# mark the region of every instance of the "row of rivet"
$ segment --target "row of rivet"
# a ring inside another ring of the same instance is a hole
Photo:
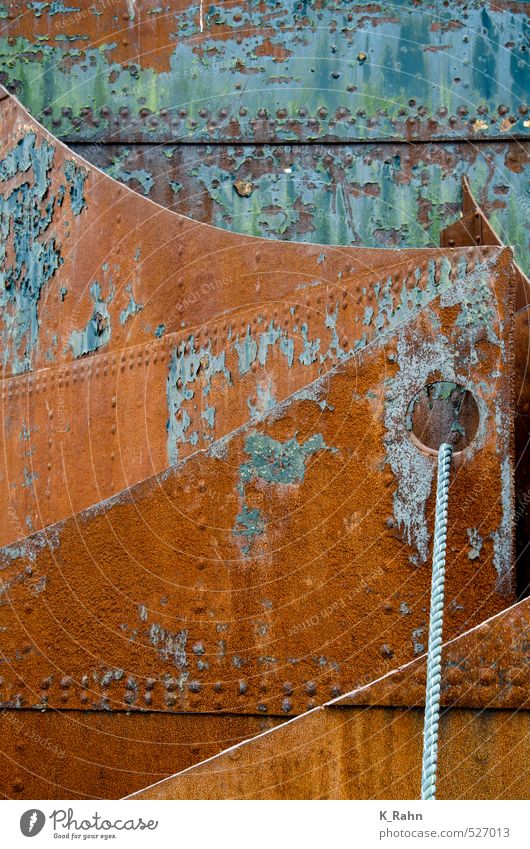
[[[59,388],[68,386],[68,379],[72,378],[72,383],[82,382],[86,377],[108,376],[109,368],[114,376],[117,372],[118,364],[123,373],[127,362],[127,352],[95,354],[84,364],[68,362],[53,367],[53,372],[59,372],[57,380]],[[194,333],[191,327],[183,338],[178,331],[166,335],[163,339],[136,346],[129,350],[129,368],[151,363],[164,362],[168,353],[175,348],[183,347],[186,353],[191,349],[189,338]],[[49,377],[49,389],[54,388],[55,376],[48,367],[39,382],[38,375],[21,375],[5,379],[7,386],[2,395],[3,401],[16,399],[19,395],[17,390],[21,382],[27,382],[27,388],[20,393],[21,397],[48,390],[47,377]],[[351,290],[342,287],[343,310],[350,304],[354,306],[370,306],[375,303],[376,295],[372,290],[362,295],[363,286],[359,283]],[[218,328],[214,325],[211,336],[207,325],[201,332],[205,342],[217,341]],[[275,308],[270,315],[261,309],[262,324],[266,326],[270,321],[278,318],[279,310]],[[328,288],[327,296],[330,301],[336,296],[337,285],[321,284]],[[285,327],[289,325],[291,304],[285,304],[282,313],[289,312],[286,317],[282,319]],[[317,313],[311,298],[306,298],[305,307]],[[250,320],[241,321],[240,329],[242,334],[246,333]],[[403,281],[397,273],[392,281],[397,288]],[[421,268],[422,281],[428,273],[428,265],[424,264]],[[223,323],[223,331],[226,333],[231,324]],[[371,272],[370,276],[382,277],[386,275]],[[255,312],[259,307],[253,305],[247,310]],[[259,318],[254,314],[252,323],[256,325]],[[359,299],[354,303],[352,297],[355,292]],[[344,336],[343,343],[346,348],[348,342],[348,338]],[[316,296],[315,303],[320,304],[320,296]],[[195,342],[195,350],[198,350],[198,338]],[[479,263],[475,255],[475,266]],[[64,371],[69,373],[66,377]]]

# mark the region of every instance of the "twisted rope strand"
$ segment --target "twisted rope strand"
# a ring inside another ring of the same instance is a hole
[[[431,601],[428,643],[426,687],[423,745],[421,800],[436,800],[436,788],[441,681],[442,637],[447,527],[449,476],[453,448],[449,443],[442,443],[438,453],[438,469],[432,567]]]

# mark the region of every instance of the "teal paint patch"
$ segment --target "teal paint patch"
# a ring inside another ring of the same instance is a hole
[[[308,439],[301,445],[295,437],[284,443],[280,442],[266,435],[254,432],[245,439],[245,452],[250,455],[250,460],[241,466],[240,473],[240,485],[244,485],[254,478],[277,484],[291,484],[300,483],[304,480],[307,459],[317,452],[323,450],[332,450],[326,444],[321,434],[316,434]]]
[[[125,289],[129,294],[129,302],[125,308],[120,312],[120,322],[123,326],[130,317],[135,315],[140,312],[143,308],[143,304],[140,304],[135,301],[133,293],[131,284],[127,284]]]
[[[7,195],[0,195],[0,320],[4,367],[11,366],[13,373],[17,374],[31,369],[39,338],[38,303],[43,289],[62,262],[59,248],[50,232],[55,208],[55,197],[49,194],[50,182],[49,174],[54,158],[54,148],[45,140],[38,146],[35,134],[30,131],[14,146],[0,162],[0,184],[19,175],[28,176]],[[13,244],[13,263],[9,264],[7,245],[10,240]]]
[[[508,595],[513,589],[513,583],[512,564],[513,560],[512,545],[512,529],[514,525],[514,495],[513,472],[510,456],[506,455],[501,462],[501,495],[502,515],[499,528],[493,535],[493,561],[497,574],[496,588],[499,593]]]
[[[92,315],[84,329],[72,331],[70,338],[70,346],[74,357],[81,357],[97,350],[109,342],[111,337],[111,320],[109,306],[112,302],[114,297],[114,289],[111,285],[109,295],[104,300],[99,282],[95,281],[90,286],[90,294],[94,305]]]
[[[64,170],[65,176],[70,188],[71,208],[75,215],[79,215],[86,206],[86,202],[84,194],[84,188],[85,182],[88,176],[88,172],[77,164],[74,160],[67,160],[64,165]]]
[[[241,510],[237,516],[233,534],[245,538],[248,542],[242,549],[242,554],[246,557],[250,554],[252,542],[264,533],[266,528],[266,521],[261,511],[256,508],[251,508],[246,504],[245,493],[245,486],[255,479],[276,485],[294,485],[304,481],[307,460],[316,453],[322,450],[333,450],[326,445],[322,434],[315,434],[301,444],[296,437],[282,443],[264,434],[254,432],[245,438],[245,451],[250,457],[249,461],[241,465],[237,491],[242,500]]]
[[[31,435],[31,431],[25,423],[23,421],[22,426],[19,435],[19,439],[22,440],[26,441],[30,439]]]
[[[432,490],[434,467],[431,458],[419,451],[409,437],[411,421],[407,413],[410,402],[423,387],[431,383],[433,374],[443,374],[445,379],[438,387],[441,397],[451,392],[455,384],[467,388],[474,357],[475,326],[466,322],[456,323],[453,338],[448,338],[440,332],[438,320],[431,310],[425,309],[424,315],[431,323],[430,333],[424,328],[415,330],[409,325],[407,330],[398,328],[397,358],[398,372],[386,382],[385,409],[385,441],[386,461],[393,473],[396,483],[393,499],[394,516],[391,524],[403,535],[403,540],[415,550],[410,559],[415,566],[423,564],[428,559],[430,534],[425,515],[425,508]],[[465,266],[461,264],[450,275],[448,267],[440,268],[437,274],[429,274],[428,283],[432,291],[439,290],[441,307],[465,308],[469,291],[475,291],[484,275],[490,275],[496,259],[489,260],[466,274]],[[499,555],[495,564],[499,572],[499,586],[507,578],[510,560],[508,556],[510,541],[510,491],[507,477],[503,521],[495,538],[498,542]],[[484,437],[484,409],[478,393],[475,398],[479,407],[480,421],[475,440],[476,451],[480,448]],[[495,343],[502,352],[502,344],[498,339]],[[495,337],[493,325],[490,329]]]
[[[320,373],[328,360],[332,366],[346,361],[364,349],[366,345],[415,316],[421,308],[466,277],[466,263],[458,263],[453,269],[444,257],[431,263],[428,268],[403,272],[398,282],[390,277],[374,283],[373,288],[376,298],[369,330],[358,337],[342,325],[342,344],[339,335],[339,302],[329,304],[325,314],[323,338],[310,338],[307,323],[299,324],[292,310],[290,326],[279,326],[271,319],[266,326],[260,316],[255,328],[247,324],[245,333],[232,339],[232,327],[227,327],[226,354],[217,359],[217,370],[223,372],[230,387],[230,368],[237,375],[245,376],[251,372],[256,375],[255,391],[247,400],[250,420],[254,421],[274,408],[280,399],[275,398],[273,378],[275,368],[291,368],[296,360],[305,367],[316,363]],[[184,356],[183,374],[174,373],[168,385],[168,455],[171,464],[177,461],[178,453],[176,447],[179,442],[190,442],[194,445],[204,438],[209,442],[216,434],[208,432],[206,437],[196,414],[198,407],[193,384],[203,356],[206,363],[206,373],[211,370],[210,345],[200,351],[189,350]],[[209,394],[210,381],[209,377],[203,387],[203,399]],[[181,342],[180,351],[190,346]]]
[[[305,242],[382,247],[420,247],[440,245],[440,230],[459,216],[462,175],[469,177],[471,187],[489,219],[506,244],[513,244],[519,264],[530,272],[530,151],[523,145],[493,142],[479,145],[445,143],[442,151],[437,144],[418,144],[406,149],[390,144],[365,144],[354,147],[321,144],[289,146],[272,145],[222,146],[143,148],[142,158],[148,163],[154,182],[150,196],[160,204],[175,205],[169,183],[175,176],[184,187],[179,194],[179,212],[236,232]],[[243,175],[250,175],[254,186],[252,198],[240,199],[233,191],[233,180]],[[273,226],[270,211],[278,206],[289,215],[290,225],[283,233]],[[79,151],[104,168],[107,160],[87,145]],[[133,149],[123,168],[134,171],[138,156]],[[293,174],[286,173],[286,163],[293,163]]]
[[[234,535],[252,538],[259,536],[265,531],[265,521],[262,515],[258,509],[250,509],[244,504],[236,519],[236,526],[233,531]]]
[[[308,339],[308,326],[304,323],[301,328],[301,332],[304,345],[303,350],[299,355],[299,360],[301,364],[308,366],[316,361],[320,345],[320,339],[312,340]]]
[[[272,378],[268,376],[267,383],[264,387],[259,383],[256,390],[258,399],[255,406],[249,398],[247,403],[252,421],[265,414],[275,406],[276,402],[272,390]]]
[[[167,433],[167,449],[168,463],[173,466],[178,460],[179,455],[178,448],[179,443],[188,442],[194,445],[198,442],[198,431],[188,432],[191,421],[189,414],[183,405],[194,398],[196,385],[199,379],[202,387],[202,395],[205,399],[209,394],[212,380],[219,374],[230,386],[232,377],[225,364],[225,351],[218,355],[212,354],[210,345],[195,350],[195,340],[192,336],[173,350],[170,358],[166,388],[166,396],[168,408]]]
[[[215,425],[215,419],[216,411],[215,407],[211,406],[207,406],[201,414],[201,418],[205,420],[210,428],[213,429]]]
[[[320,355],[320,361],[323,362],[328,358],[336,361],[342,361],[348,358],[352,351],[345,351],[341,346],[336,326],[339,310],[339,305],[337,304],[333,312],[326,311],[325,326],[331,330],[332,337],[328,349],[325,353]]]
[[[242,375],[250,371],[251,365],[255,361],[257,353],[257,345],[252,337],[250,325],[249,325],[245,336],[239,341],[239,335],[234,343],[234,348],[236,349],[239,359],[239,373]]]
[[[131,182],[137,182],[140,187],[143,194],[148,196],[154,184],[154,180],[151,174],[144,169],[137,169],[129,170],[125,168],[123,163],[128,157],[130,153],[129,149],[125,148],[120,155],[114,157],[110,165],[104,169],[107,174],[113,178],[127,184]]]
[[[260,333],[257,354],[257,358],[261,366],[265,366],[267,361],[269,350],[279,343],[280,350],[286,357],[289,369],[292,366],[294,358],[294,339],[289,337],[289,334],[280,327],[275,325],[273,320],[271,320],[268,329]],[[255,360],[256,355],[253,348],[250,349]]]
[[[35,472],[31,472],[25,467],[23,471],[24,481],[23,479],[22,487],[34,490],[34,482],[39,479],[39,474]]]
[[[158,325],[154,332],[154,334],[156,338],[160,338],[165,334],[166,328],[164,324],[159,324],[161,325]]]
[[[373,317],[374,311],[372,307],[366,307],[365,310],[363,321],[363,325],[369,326],[371,323]]]
[[[43,12],[46,11],[47,15],[51,17],[60,14],[65,14],[79,12],[81,11],[79,7],[66,6],[61,0],[52,0],[52,2],[41,2],[41,0],[36,0],[33,2],[28,3],[28,8],[34,12],[36,18],[41,17]]]
[[[483,272],[476,280],[474,285],[470,286],[465,298],[462,303],[461,309],[456,321],[457,325],[464,328],[486,329],[489,338],[493,335],[491,341],[498,342],[497,335],[493,333],[493,327],[495,319],[495,314],[491,304],[491,294],[486,275]]]

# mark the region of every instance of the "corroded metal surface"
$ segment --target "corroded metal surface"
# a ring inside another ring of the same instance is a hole
[[[455,460],[446,632],[448,639],[480,626],[447,646],[444,699],[456,709],[446,721],[446,749],[466,744],[479,755],[442,779],[443,796],[527,795],[526,708],[528,623],[524,606],[479,625],[515,599],[514,519],[518,526],[518,590],[526,586],[528,391],[528,288],[501,241],[514,243],[518,260],[528,268],[528,149],[512,138],[528,136],[528,4],[346,4],[222,3],[82,2],[73,5],[15,2],[0,6],[0,73],[36,116],[120,181],[163,205],[221,227],[286,240],[338,242],[352,247],[266,242],[196,224],[120,187],[49,136],[9,98],[0,103],[4,144],[0,155],[1,315],[3,445],[0,626],[3,632],[1,693],[6,796],[117,796],[197,762],[240,739],[413,661],[355,696],[358,706],[315,712],[296,725],[292,750],[274,751],[260,773],[240,749],[197,771],[161,792],[195,795],[412,796],[418,790],[421,713],[396,706],[420,705],[427,621],[433,456],[420,451],[409,430],[432,408],[415,402],[428,382],[441,381],[443,405],[459,384],[472,391],[478,403],[478,437]],[[443,250],[376,251],[357,248],[433,244],[458,209],[458,179],[466,172],[492,224],[464,190],[463,219],[441,233]],[[363,146],[287,146],[286,141],[365,140]],[[493,707],[519,709],[516,718],[483,710],[481,720],[463,709]],[[457,419],[460,430],[477,426],[475,413]],[[229,759],[229,780],[220,791],[216,779]],[[426,140],[419,146],[388,143],[388,139]],[[81,742],[99,757],[78,755]],[[509,784],[518,757],[518,788]],[[515,451],[512,455],[515,368]],[[210,149],[197,142],[231,142]],[[495,764],[494,784],[483,776]]]
[[[449,707],[528,709],[530,704],[530,601],[526,599],[450,642],[443,645],[441,705]],[[425,696],[426,658],[422,657],[359,690],[347,695],[335,703],[336,707],[352,705],[422,706]]]
[[[37,342],[55,328],[59,366],[43,369],[42,346],[23,348],[32,372],[10,378],[5,394],[10,413],[18,385],[29,416],[25,429],[13,429],[22,446],[20,464],[40,461],[55,413],[48,390],[56,368],[59,400],[69,398],[72,469],[62,464],[64,502],[53,502],[58,515],[67,503],[76,515],[3,551],[6,674],[1,695],[8,706],[293,713],[386,671],[423,651],[429,578],[427,568],[432,510],[433,458],[411,443],[407,413],[411,399],[431,380],[455,381],[471,389],[481,412],[477,438],[455,461],[454,498],[466,508],[454,526],[453,572],[449,571],[447,635],[454,635],[501,609],[513,598],[511,369],[514,266],[509,249],[491,247],[394,253],[263,242],[201,226],[154,206],[73,160],[64,168],[58,145],[45,200],[52,218],[60,174],[84,175],[72,184],[68,200],[84,236],[70,253],[62,247],[70,231],[61,220],[55,237],[62,250],[48,280],[41,280],[36,315]],[[102,409],[111,434],[114,420],[146,437],[133,405],[146,409],[164,436],[168,470],[80,514],[75,493],[91,493],[82,465],[84,452],[95,470],[113,460],[113,445],[102,430],[98,441],[91,423]],[[32,171],[40,192],[46,171],[32,166],[31,152],[52,144],[41,135],[29,140],[29,160],[18,138],[29,118],[10,102],[5,110],[13,153],[5,154],[6,181]],[[217,297],[196,299],[201,271],[211,280],[232,268],[235,281]],[[8,370],[20,372],[19,312],[5,330]],[[181,282],[182,310],[165,321],[162,340],[143,347],[140,368],[137,347],[164,318]],[[96,270],[115,275],[104,287],[86,271],[73,276],[74,260],[89,255]],[[15,311],[26,279],[16,264],[8,267]],[[17,219],[5,216],[18,260]],[[70,322],[83,308],[89,320],[83,331]],[[484,493],[475,487],[480,478],[492,506],[484,516]],[[212,315],[230,308],[233,315],[211,325]],[[131,269],[143,254],[146,265],[135,277]],[[71,302],[60,281],[69,272]],[[56,289],[48,311],[49,279]],[[7,198],[20,199],[16,185]],[[113,234],[110,246],[99,234]]]
[[[197,220],[242,233],[276,239],[382,247],[416,247],[439,245],[441,232],[461,211],[461,177],[467,176],[484,213],[505,244],[511,244],[523,269],[530,270],[529,236],[530,208],[528,189],[530,178],[530,155],[528,142],[386,144],[377,141],[353,146],[317,144],[305,145],[155,145],[75,144],[73,149],[118,180],[160,204]],[[246,192],[237,189],[238,180]]]
[[[282,728],[135,794],[134,799],[417,799],[421,778],[423,711],[374,707],[330,710],[323,708],[284,724]],[[441,799],[527,799],[530,791],[529,745],[530,711],[505,712],[490,710],[474,711],[455,709],[442,715],[437,795]]]
[[[390,327],[426,296],[429,283],[439,283],[466,261],[471,269],[487,255],[453,252],[451,261],[434,251],[373,251],[357,248],[286,244],[248,238],[202,225],[153,204],[103,176],[50,137],[10,98],[1,104],[5,140],[1,167],[4,286],[1,317],[5,472],[0,495],[9,520],[2,524],[1,543],[11,542],[123,490],[225,434],[310,381]],[[403,285],[413,300],[398,307]]]
[[[119,798],[203,760],[239,742],[280,724],[283,720],[276,717],[238,716],[223,715],[213,716],[172,715],[153,713],[132,716],[124,713],[62,711],[5,711],[0,711],[0,730],[2,742],[0,749],[1,796],[15,799],[80,798]]]
[[[159,5],[150,0],[130,4],[124,0],[77,0],[75,4],[14,2],[2,4],[2,41],[0,58],[3,80],[51,131],[71,140],[79,136],[119,140],[245,140],[249,141],[339,139],[472,137],[528,134],[530,127],[528,108],[529,65],[526,58],[529,34],[527,2],[434,2],[351,3],[346,0],[327,2],[223,2],[213,5],[185,0]]]
[[[3,365],[6,542],[23,538],[1,550],[3,657],[0,697],[7,714],[56,709],[78,714],[117,711],[128,730],[129,713],[185,711],[196,715],[195,733],[202,738],[202,713],[281,715],[300,713],[413,659],[424,650],[430,577],[428,561],[433,504],[433,457],[412,442],[410,404],[424,386],[437,380],[464,386],[473,393],[480,414],[476,439],[455,458],[452,494],[460,508],[451,539],[446,636],[453,637],[499,611],[514,600],[512,412],[513,313],[517,272],[509,249],[497,246],[391,251],[268,242],[216,230],[165,210],[109,180],[48,137],[12,99],[2,103],[6,141],[1,164],[4,248]]]
[[[417,798],[420,781],[423,712],[409,708],[424,701],[425,656],[372,684],[230,750],[140,792],[134,798],[152,799],[217,798]],[[526,799],[530,790],[529,754],[530,692],[529,664],[530,602],[526,600],[444,646],[444,658],[442,702],[451,708],[442,713],[438,789],[439,798],[495,798]],[[479,712],[461,709],[465,706],[480,708]]]

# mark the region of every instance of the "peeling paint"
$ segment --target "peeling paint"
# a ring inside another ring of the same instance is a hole
[[[510,456],[504,456],[501,461],[501,482],[502,518],[499,528],[493,535],[493,562],[498,575],[497,584],[497,589],[500,593],[507,594],[511,591],[513,578],[512,565],[512,537],[511,533],[514,521],[514,512],[512,507],[513,497],[513,481]]]
[[[470,547],[468,553],[468,558],[471,560],[479,559],[483,544],[483,539],[477,528],[467,528],[466,532],[468,536]]]
[[[135,315],[140,312],[143,308],[143,304],[140,304],[135,301],[132,289],[132,285],[128,284],[125,289],[129,294],[129,302],[125,308],[121,311],[120,316],[120,322],[123,326],[130,317]]]
[[[247,538],[248,542],[242,549],[243,556],[249,556],[251,542],[265,532],[266,521],[259,508],[249,508],[245,502],[245,486],[253,480],[261,480],[269,484],[282,485],[291,485],[303,482],[305,476],[307,460],[316,453],[322,450],[332,450],[326,444],[321,434],[316,434],[301,443],[295,437],[283,443],[267,435],[255,431],[245,438],[245,451],[251,459],[240,467],[237,491],[243,502],[232,534]]]
[[[369,329],[356,327],[346,335],[345,325],[341,323],[341,339],[338,328],[339,300],[328,303],[322,322],[320,316],[320,335],[311,336],[307,323],[298,321],[295,307],[289,311],[290,321],[281,326],[271,319],[264,329],[261,315],[254,326],[249,322],[244,330],[233,338],[233,327],[228,325],[223,352],[216,357],[211,354],[211,343],[198,348],[193,336],[182,342],[171,357],[167,384],[168,418],[167,460],[171,465],[178,460],[178,443],[188,442],[198,446],[215,438],[215,409],[202,410],[203,403],[207,401],[211,380],[216,373],[226,382],[227,392],[238,384],[232,382],[232,373],[242,377],[255,373],[253,392],[247,399],[250,420],[255,421],[275,408],[283,399],[277,397],[274,388],[274,370],[278,368],[277,354],[284,358],[283,367],[292,368],[294,361],[308,367],[316,363],[322,374],[326,364],[336,365],[358,354],[370,343],[405,323],[434,298],[468,278],[465,260],[452,268],[446,257],[430,260],[425,269],[418,268],[399,277],[374,281],[371,291],[375,295]],[[199,426],[201,420],[214,423],[206,431]],[[202,384],[202,394],[196,395],[196,380]],[[341,322],[348,322],[348,312],[342,312]]]
[[[114,289],[111,285],[108,297],[103,299],[100,283],[94,280],[90,288],[90,294],[94,305],[92,315],[84,329],[71,331],[70,340],[70,346],[75,358],[80,357],[97,350],[109,342],[111,335],[111,320],[109,307],[114,298]]]
[[[167,424],[167,445],[168,461],[171,466],[178,461],[178,443],[189,442],[196,444],[198,437],[198,431],[188,432],[191,419],[184,406],[185,402],[194,399],[196,384],[200,376],[203,399],[209,394],[211,382],[217,375],[221,375],[230,385],[231,375],[225,364],[225,351],[218,355],[212,354],[210,345],[196,349],[194,337],[190,337],[189,341],[173,349],[170,359],[166,389],[169,418]],[[215,423],[215,411],[206,414]]]
[[[143,194],[147,196],[150,192],[154,183],[153,177],[144,169],[137,169],[129,170],[123,167],[123,163],[128,157],[130,153],[129,149],[125,148],[121,153],[112,160],[111,164],[104,169],[109,176],[126,184],[133,183],[137,183],[140,187]]]
[[[48,197],[50,182],[49,174],[54,160],[54,148],[45,141],[38,145],[35,134],[29,131],[7,154],[0,162],[0,183],[9,180],[19,174],[29,175],[7,195],[0,195],[0,229],[2,240],[0,247],[0,300],[2,331],[3,367],[10,365],[14,374],[28,371],[32,365],[34,352],[39,340],[38,304],[42,291],[61,263],[60,250],[49,231],[51,227],[55,202],[54,196]],[[13,263],[9,264],[8,244],[12,242],[14,250]]]
[[[317,452],[323,450],[332,450],[326,444],[321,434],[316,434],[308,439],[301,445],[295,437],[286,442],[282,443],[264,434],[254,432],[245,439],[245,452],[250,455],[250,460],[241,466],[240,473],[240,485],[244,485],[254,478],[277,484],[289,484],[300,483],[304,480],[307,459]]]
[[[177,632],[171,632],[154,622],[149,628],[148,634],[151,645],[157,649],[162,659],[171,662],[180,669],[184,669],[188,666],[186,649],[188,636],[188,629],[183,629]]]
[[[77,164],[75,160],[67,160],[64,165],[64,172],[70,187],[71,208],[75,215],[79,215],[86,206],[86,202],[84,194],[84,186],[89,173]]]
[[[148,143],[129,147],[127,159],[120,145],[81,145],[79,153],[105,170],[116,155],[120,157],[127,173],[142,168],[153,178],[148,197],[193,218],[245,234],[306,242],[381,247],[422,247],[439,244],[440,230],[460,214],[461,176],[468,176],[473,191],[495,229],[507,244],[513,244],[520,266],[530,271],[530,152],[524,144],[506,142],[421,144],[406,146],[376,141],[358,146],[317,144],[285,146],[278,144],[255,145],[159,146]],[[251,173],[254,185],[252,204],[239,199],[231,188],[234,174]],[[172,186],[175,176],[180,184],[177,207]],[[144,187],[133,180],[126,183],[144,194]],[[286,163],[292,162],[295,176],[285,174]],[[301,289],[314,284],[302,283]]]
[[[12,86],[32,113],[62,137],[78,137],[81,127],[88,138],[101,139],[126,120],[129,133],[148,141],[268,141],[272,136],[291,142],[328,138],[346,141],[379,138],[496,137],[512,132],[528,134],[527,108],[530,77],[525,55],[530,30],[527,16],[505,7],[474,0],[464,6],[455,0],[440,5],[433,0],[415,6],[403,0],[379,4],[355,4],[342,0],[319,4],[300,3],[293,9],[282,2],[219,4],[200,15],[195,1],[164,14],[162,30],[158,29],[156,16],[129,14],[129,26],[139,61],[131,62],[121,40],[116,38],[114,16],[102,14],[97,4],[79,14],[76,7],[56,1],[31,3],[27,14],[8,21],[0,50],[5,82]],[[147,21],[164,43],[155,51],[140,51]],[[32,12],[37,19],[45,15],[54,20],[44,39],[33,34]],[[83,13],[83,32],[75,40],[67,23]],[[292,177],[297,167],[287,164],[285,171]],[[84,44],[88,34],[94,47]]]

